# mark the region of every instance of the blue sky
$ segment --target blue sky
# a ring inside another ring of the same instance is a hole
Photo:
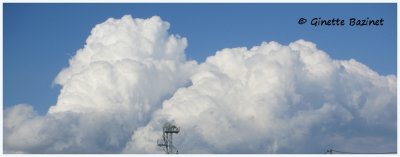
[[[186,52],[188,58],[202,62],[208,56],[223,48],[259,45],[263,41],[276,41],[284,45],[299,39],[304,39],[316,43],[319,49],[323,50],[335,59],[354,59],[367,65],[372,69],[383,75],[396,74],[397,69],[396,60],[397,41],[396,34],[396,4],[10,4],[4,3],[4,38],[3,60],[4,68],[4,108],[21,103],[32,104],[39,113],[45,114],[50,106],[55,104],[59,93],[60,87],[52,85],[53,80],[63,67],[68,66],[68,61],[78,49],[83,47],[91,29],[97,24],[101,23],[110,17],[119,18],[127,14],[140,18],[146,18],[157,15],[171,24],[170,33],[180,35],[188,39],[188,45]],[[381,18],[385,20],[383,26],[367,26],[361,27],[339,26],[327,26],[315,27],[308,24],[300,25],[296,22],[302,17],[310,20],[315,17],[348,19],[353,18]]]

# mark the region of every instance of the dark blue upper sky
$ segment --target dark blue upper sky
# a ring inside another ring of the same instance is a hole
[[[157,15],[171,24],[170,33],[177,34],[188,39],[187,57],[201,62],[208,56],[223,48],[259,45],[263,41],[276,41],[284,45],[299,39],[304,39],[316,43],[318,48],[324,50],[334,59],[354,59],[365,64],[382,75],[396,74],[397,70],[396,58],[397,50],[396,4],[131,4],[9,4],[5,3],[3,7],[4,47],[3,51],[4,79],[4,108],[21,103],[28,103],[33,105],[41,114],[45,114],[50,106],[55,104],[59,93],[60,87],[52,85],[53,80],[61,69],[68,66],[68,61],[78,49],[82,48],[91,30],[95,25],[103,22],[110,17],[119,18],[126,14],[130,14],[134,17],[145,18]],[[338,18],[346,20],[346,25],[349,18],[370,19],[384,19],[384,26],[374,26],[352,27],[347,25],[343,26],[323,26],[315,27],[307,23],[303,25],[298,24],[299,18],[307,18],[309,23],[314,17],[326,19]]]

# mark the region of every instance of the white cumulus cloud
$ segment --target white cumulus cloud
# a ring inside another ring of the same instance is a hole
[[[181,127],[182,131],[175,137],[175,142],[181,153],[321,153],[330,148],[360,152],[384,152],[396,150],[396,76],[381,76],[364,65],[354,60],[341,61],[332,59],[324,52],[316,48],[316,44],[300,40],[285,46],[275,42],[263,43],[250,49],[244,48],[223,49],[207,59],[191,77],[192,86],[180,88],[171,99],[165,101],[162,108],[154,114],[149,124],[135,132],[124,151],[128,153],[139,152],[148,153],[161,151],[155,144],[163,123],[167,120],[173,121]]]
[[[20,104],[4,110],[4,149],[6,153],[163,153],[161,148],[157,148],[156,141],[161,135],[163,123],[172,121],[181,128],[181,132],[174,137],[174,142],[180,153],[323,153],[326,149],[331,148],[361,152],[382,152],[396,150],[396,119],[397,79],[395,75],[382,76],[355,60],[336,60],[310,42],[301,40],[285,45],[274,42],[265,42],[249,49],[243,47],[222,49],[202,63],[186,60],[184,51],[187,45],[186,38],[168,34],[169,24],[156,16],[146,19],[141,19],[125,16],[120,19],[110,19],[94,27],[83,49],[78,50],[75,56],[70,59],[69,66],[61,71],[55,80],[62,88],[56,104],[50,108],[46,115],[38,115],[30,105]]]
[[[185,60],[184,50],[187,45],[187,40],[176,35],[169,35],[167,31],[169,27],[169,23],[163,21],[157,16],[147,19],[134,19],[130,16],[125,16],[120,19],[109,19],[103,23],[96,26],[92,31],[83,48],[77,51],[76,55],[69,60],[69,66],[61,71],[54,82],[62,86],[56,105],[52,106],[46,116],[39,116],[35,114],[31,106],[23,105],[18,105],[5,112],[5,152],[54,153],[60,152],[73,153],[119,153],[124,147],[132,133],[139,127],[147,124],[152,113],[161,107],[162,101],[172,96],[177,88],[188,85],[192,67],[197,66],[196,62]],[[23,116],[15,114],[23,112]]]

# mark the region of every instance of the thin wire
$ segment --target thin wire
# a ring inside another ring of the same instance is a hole
[[[397,154],[397,152],[386,152],[374,153],[376,152],[372,153],[367,153],[353,152],[340,151],[331,149],[330,149],[326,151],[325,154],[330,153],[331,155],[334,151],[335,152],[343,154]]]

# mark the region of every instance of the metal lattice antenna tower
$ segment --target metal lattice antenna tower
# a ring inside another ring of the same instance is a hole
[[[178,150],[173,146],[172,134],[174,133],[178,134],[180,130],[180,128],[168,122],[164,124],[163,129],[163,133],[162,138],[157,140],[157,145],[163,148],[163,149],[167,154],[171,154],[175,153],[178,154]]]

